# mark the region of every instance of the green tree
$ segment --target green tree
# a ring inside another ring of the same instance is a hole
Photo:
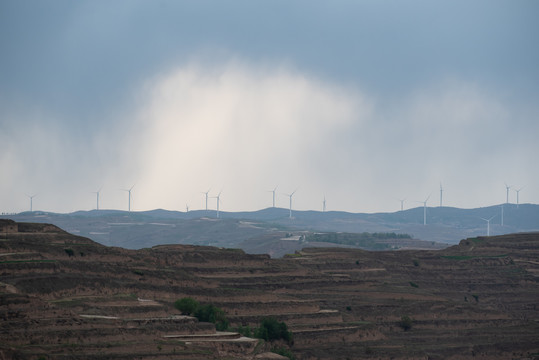
[[[174,307],[178,310],[184,315],[191,315],[195,314],[196,311],[199,306],[199,302],[194,299],[189,297],[185,297],[183,298],[178,300],[174,303]]]
[[[255,333],[255,337],[269,341],[283,339],[290,343],[292,342],[292,334],[288,330],[287,325],[283,322],[278,322],[274,317],[268,317],[263,319],[260,326]]]
[[[199,306],[196,310],[194,315],[200,321],[206,322],[210,322],[215,324],[218,331],[223,331],[228,329],[229,322],[226,318],[225,314],[223,310],[217,307],[212,304],[206,304],[208,305]]]

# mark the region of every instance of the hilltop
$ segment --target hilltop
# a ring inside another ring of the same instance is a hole
[[[539,357],[539,313],[537,308],[539,264],[539,233],[527,233],[490,237],[474,237],[442,250],[371,251],[336,248],[308,248],[280,259],[272,259],[267,255],[250,255],[240,250],[188,245],[167,245],[138,250],[104,246],[86,238],[72,235],[52,225],[17,223],[3,220],[0,238],[0,311],[2,323],[0,351],[5,358],[38,359],[68,358],[73,359],[269,359],[268,351],[274,346],[288,347],[297,359],[457,359],[531,359]],[[229,332],[218,332],[213,325],[179,313],[173,306],[174,300],[187,296],[223,308],[230,322]],[[254,327],[268,314],[286,323],[293,334],[293,344],[269,344],[235,333],[237,326]]]

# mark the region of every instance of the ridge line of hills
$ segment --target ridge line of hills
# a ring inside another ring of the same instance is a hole
[[[529,204],[503,204],[503,220],[500,205],[474,209],[461,209],[449,207],[427,207],[427,225],[423,224],[423,207],[390,213],[367,214],[342,212],[294,211],[290,220],[288,208],[269,208],[257,211],[232,213],[221,212],[218,220],[215,211],[197,210],[186,213],[159,209],[140,212],[131,212],[112,210],[79,211],[68,214],[60,214],[44,212],[26,212],[2,217],[22,222],[40,222],[54,224],[72,233],[90,238],[104,245],[134,249],[147,248],[161,244],[183,244],[206,245],[230,248],[240,248],[249,253],[264,253],[279,257],[308,246],[343,246],[335,243],[312,243],[308,241],[299,241],[314,233],[384,233],[407,234],[414,240],[405,242],[388,239],[381,246],[379,241],[376,246],[361,243],[349,246],[367,249],[398,249],[409,248],[433,249],[455,244],[465,238],[484,235],[498,235],[522,232],[539,231],[539,205]],[[485,220],[495,215],[488,228]]]

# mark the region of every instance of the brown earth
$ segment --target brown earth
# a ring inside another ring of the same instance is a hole
[[[289,348],[298,359],[539,359],[539,285],[539,233],[529,233],[468,239],[453,247],[437,251],[411,251],[374,252],[336,248],[308,248],[282,259],[271,259],[266,255],[248,255],[239,250],[183,245],[160,246],[136,251],[102,246],[88,239],[71,235],[51,225],[21,223],[0,235],[0,359],[278,359],[268,352],[273,346]],[[240,325],[256,327],[264,316],[272,316],[286,323],[293,334],[293,344],[270,344],[242,336],[235,332],[216,332],[214,325],[180,314],[173,306],[174,301],[187,295],[203,303],[212,303],[224,309],[233,329]],[[411,328],[405,332],[400,325],[402,315],[412,318]]]

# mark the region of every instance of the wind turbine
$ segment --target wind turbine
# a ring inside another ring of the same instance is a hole
[[[423,203],[424,211],[424,227],[426,224],[426,204],[429,199],[431,195],[429,193],[429,196],[424,200],[426,201],[418,201],[419,203]]]
[[[273,194],[273,208],[275,208],[275,193],[278,186],[276,186],[273,190],[269,190],[268,192],[272,192]]]
[[[289,197],[289,218],[292,219],[292,197],[295,193],[298,190],[296,189],[295,191],[290,194],[283,194]]]
[[[135,184],[129,189],[121,189],[124,191],[128,192],[128,209],[129,213],[131,211],[130,208],[131,199],[132,195],[131,197],[131,192],[135,185]]]
[[[399,200],[401,204],[401,211],[403,211],[403,207],[404,201],[407,199],[399,199]]]
[[[190,212],[189,211],[189,207],[187,203],[186,205],[186,213]]]
[[[95,192],[91,192],[96,194],[96,210],[99,210],[99,195],[102,188],[102,186],[98,191]]]
[[[443,191],[442,185],[440,182],[440,207],[442,207],[442,203]]]
[[[519,206],[519,193],[524,187],[521,188],[517,190],[518,189],[514,189],[517,195],[517,209]]]
[[[30,199],[30,212],[33,212],[33,198],[37,196],[37,194],[33,194],[35,195],[27,195]]]
[[[480,218],[483,220],[487,222],[487,236],[490,236],[490,222],[496,215],[492,216],[492,217],[488,219]]]
[[[507,205],[509,202],[508,197],[509,199],[509,189],[512,187],[506,184],[508,183],[505,183],[506,191],[506,201]]]
[[[211,189],[212,188],[208,189],[208,191],[204,192],[201,193],[204,194],[205,194],[205,200],[206,212],[208,209],[208,194]]]
[[[323,212],[326,212],[326,198],[324,194],[323,205]]]
[[[222,191],[220,191],[218,195],[214,197],[211,198],[216,198],[217,200],[217,218],[219,218],[219,210],[220,200],[220,196]]]

